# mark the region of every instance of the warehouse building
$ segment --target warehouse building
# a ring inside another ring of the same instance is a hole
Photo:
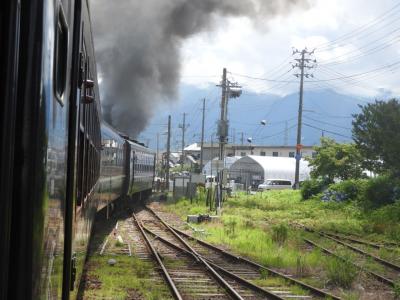
[[[287,179],[294,183],[295,175],[295,168],[296,162],[295,158],[285,157],[257,156],[253,155],[245,156],[235,161],[229,168],[229,179],[245,185],[246,187],[250,185],[256,187],[261,183],[268,179]],[[300,159],[300,172],[299,180],[303,181],[309,178],[310,174],[310,169],[307,161]]]

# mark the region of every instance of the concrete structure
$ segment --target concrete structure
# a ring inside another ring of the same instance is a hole
[[[267,179],[287,179],[294,183],[295,175],[295,166],[296,162],[295,158],[283,157],[259,156],[251,155],[249,156],[245,156],[237,160],[230,166],[229,173],[229,179],[233,180],[237,183],[243,184],[247,187],[249,185],[256,187]],[[308,162],[301,158],[300,165],[300,181],[302,181],[309,178],[310,170]]]

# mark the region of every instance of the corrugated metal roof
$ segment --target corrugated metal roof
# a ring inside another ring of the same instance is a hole
[[[212,174],[211,173],[211,160],[204,165],[202,173],[206,175],[211,175],[217,176],[217,171],[215,168],[212,170]],[[235,162],[242,157],[240,156],[235,156],[231,157],[225,157],[224,164],[225,168],[227,168],[229,169],[234,162]],[[219,160],[218,159],[218,158],[214,158],[213,161]]]
[[[295,158],[285,157],[281,157],[261,156],[249,155],[251,156],[246,156],[239,159],[230,166],[230,171],[241,170],[245,170],[250,169],[252,164],[256,164],[264,170],[264,180],[269,179],[286,179],[290,180],[294,183],[295,173],[295,168],[296,162]],[[300,172],[299,177],[300,181],[302,181],[309,178],[310,171],[310,167],[308,166],[308,162],[301,158],[300,163]],[[254,169],[261,169],[254,166]]]

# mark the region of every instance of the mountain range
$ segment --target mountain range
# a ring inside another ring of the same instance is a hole
[[[271,94],[263,94],[251,93],[244,91],[240,97],[229,100],[228,113],[230,134],[229,141],[238,144],[242,144],[242,131],[244,144],[249,144],[248,138],[251,138],[251,143],[255,145],[296,145],[297,123],[299,104],[299,92],[282,96]],[[183,112],[187,114],[185,118],[185,126],[189,125],[185,132],[185,145],[195,142],[199,142],[201,130],[201,120],[202,98],[206,98],[205,141],[210,142],[211,138],[216,141],[216,126],[220,113],[220,89],[216,87],[210,87],[206,89],[202,89],[189,85],[183,85],[180,90],[180,100],[169,105],[158,109],[146,130],[142,133],[139,139],[150,141],[148,146],[155,148],[155,138],[156,132],[165,133],[166,127],[162,125],[167,123],[167,116],[171,113],[172,123],[172,148],[180,149],[181,145],[182,129],[178,126],[183,124]],[[342,94],[330,89],[305,91],[303,99],[302,145],[318,145],[321,136],[331,137],[339,142],[351,142],[352,115],[360,112],[360,106],[374,101],[374,98],[368,98]],[[164,148],[165,136],[160,142],[160,148]],[[265,120],[265,125],[260,124]]]

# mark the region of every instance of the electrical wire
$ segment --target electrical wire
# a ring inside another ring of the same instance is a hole
[[[319,123],[335,127],[348,130],[351,130],[351,128],[342,126],[335,124],[319,120],[314,119],[304,115],[303,117],[308,120],[309,120]]]
[[[346,40],[353,37],[361,32],[363,32],[374,26],[378,23],[388,19],[390,15],[395,14],[397,13],[400,6],[400,2],[374,19],[367,23],[358,27],[355,29],[331,41],[317,45],[316,48],[322,49],[325,48],[331,47],[331,46],[336,44],[340,41]]]
[[[305,126],[325,132],[339,136],[349,139],[352,139],[352,137],[347,136],[340,133],[339,133],[332,131],[317,127],[306,123],[301,123]]]

